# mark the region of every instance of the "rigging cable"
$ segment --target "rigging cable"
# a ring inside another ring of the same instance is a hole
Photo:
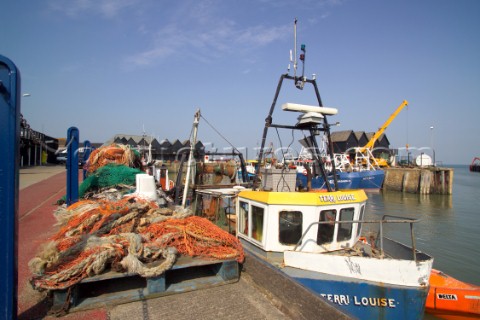
[[[238,152],[240,155],[240,151],[231,143],[214,127],[208,121],[203,115],[200,115],[201,118],[204,119],[207,124],[223,139],[232,147],[232,150],[234,150]]]

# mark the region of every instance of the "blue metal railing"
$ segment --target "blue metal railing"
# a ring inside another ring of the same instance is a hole
[[[78,167],[79,161],[78,155],[79,143],[79,130],[75,127],[70,127],[67,132],[67,172],[67,189],[66,202],[68,206],[78,201],[79,193],[79,184],[78,186],[79,178],[79,171]]]
[[[2,158],[0,162],[0,282],[0,319],[15,319],[17,314],[17,297],[18,289],[17,285],[18,271],[18,202],[19,171],[20,155],[19,145],[20,139],[20,74],[14,63],[0,54],[0,145],[2,149]]]

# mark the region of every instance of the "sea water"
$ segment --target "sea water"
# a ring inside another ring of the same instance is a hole
[[[454,169],[453,186],[453,195],[425,195],[396,192],[367,192],[368,197],[366,219],[378,219],[385,214],[421,220],[413,225],[417,249],[434,257],[433,267],[462,281],[475,284],[480,286],[480,172],[470,172],[468,166],[444,166]],[[409,226],[399,228],[398,224],[393,224],[385,227],[385,235],[407,244],[411,244]],[[367,225],[363,230],[368,231]]]

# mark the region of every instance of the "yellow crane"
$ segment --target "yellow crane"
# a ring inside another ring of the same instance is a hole
[[[378,139],[384,132],[390,124],[401,111],[404,107],[408,105],[408,101],[404,100],[390,116],[380,128],[375,133],[365,146],[358,149],[357,152],[362,153],[360,154],[366,155],[367,153],[371,155],[371,151],[373,148],[375,143]],[[377,164],[379,166],[388,166],[387,162],[383,159],[373,159]]]

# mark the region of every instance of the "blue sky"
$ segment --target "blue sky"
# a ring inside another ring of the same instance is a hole
[[[22,91],[31,95],[22,99],[22,113],[34,129],[55,137],[65,137],[68,127],[79,127],[81,141],[103,142],[118,133],[152,135],[160,139],[188,139],[195,110],[200,108],[203,116],[235,146],[249,149],[249,159],[254,155],[253,148],[259,145],[266,115],[270,107],[280,75],[286,72],[289,61],[289,50],[293,49],[293,20],[298,17],[298,44],[307,44],[306,76],[315,73],[324,105],[338,108],[340,112],[329,121],[342,123],[335,130],[355,130],[371,132],[377,130],[405,98],[410,105],[401,112],[386,131],[392,147],[403,148],[407,143],[413,148],[434,147],[437,161],[447,164],[468,164],[474,156],[480,156],[477,122],[480,118],[480,0],[412,0],[398,1],[376,0],[307,0],[287,1],[279,0],[239,1],[223,0],[167,1],[145,0],[19,0],[2,2],[0,13],[0,53],[13,61],[21,71]],[[278,106],[286,102],[315,103],[313,92],[296,90],[288,81],[278,101]],[[204,143],[211,142],[220,149],[229,146],[202,119],[199,126],[199,137]],[[273,122],[295,122],[295,114],[282,113],[279,106]],[[292,141],[291,132],[282,137],[282,145],[287,146]],[[272,131],[268,139],[277,147],[281,146]],[[302,138],[297,132],[294,139]]]

